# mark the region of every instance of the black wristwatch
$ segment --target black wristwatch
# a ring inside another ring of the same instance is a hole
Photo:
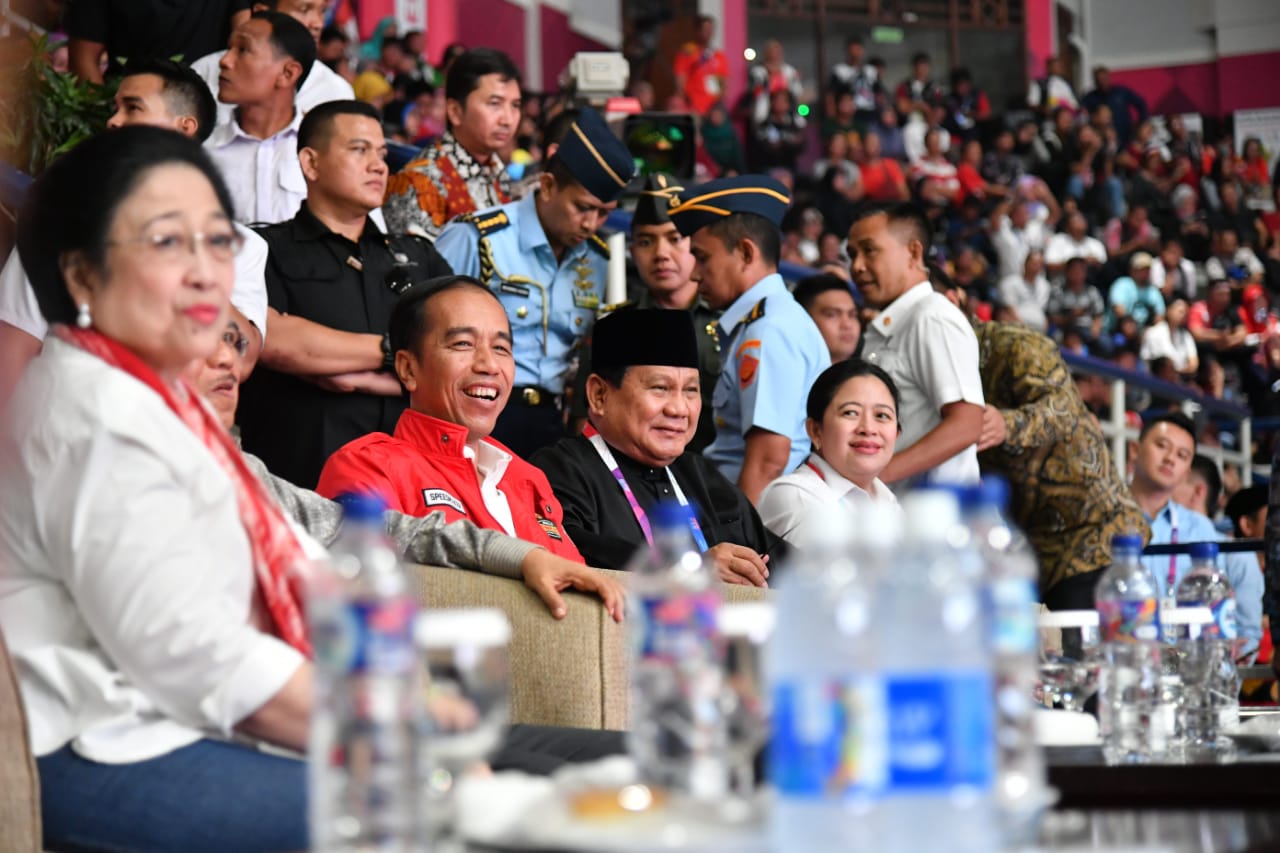
[[[381,341],[381,346],[383,357],[382,370],[394,373],[395,361],[395,353],[392,348],[389,333],[383,333]]]

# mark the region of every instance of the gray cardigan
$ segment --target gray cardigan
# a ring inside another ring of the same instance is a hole
[[[466,519],[445,523],[443,511],[436,511],[424,517],[413,517],[389,510],[386,514],[386,529],[406,559],[418,563],[478,571],[515,579],[523,579],[521,564],[528,553],[539,547],[494,530],[482,529]],[[243,453],[245,461],[289,517],[300,525],[315,539],[328,548],[336,539],[342,519],[342,511],[339,505],[310,490],[303,489],[270,473],[263,462],[252,454]]]

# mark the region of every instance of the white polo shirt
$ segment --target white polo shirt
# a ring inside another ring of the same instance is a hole
[[[896,444],[897,452],[909,448],[940,423],[942,406],[961,401],[984,406],[976,335],[966,318],[947,298],[935,292],[926,280],[906,291],[882,311],[864,332],[863,358],[883,368],[896,383],[901,399],[898,416],[902,432]],[[892,488],[899,494],[917,482],[928,481],[965,484],[978,482],[980,476],[975,443],[923,476],[897,482]]]

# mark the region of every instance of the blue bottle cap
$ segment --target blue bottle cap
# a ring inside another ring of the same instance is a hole
[[[373,493],[365,493],[347,492],[339,495],[335,500],[343,509],[343,515],[344,521],[353,522],[375,522],[380,525],[387,508],[387,501],[380,495]]]
[[[999,475],[984,475],[978,488],[981,502],[985,505],[996,507],[1002,513],[1006,511],[1008,504],[1010,491],[1008,481]]]
[[[929,482],[916,487],[916,491],[937,491],[952,495],[963,512],[976,508],[980,499],[980,494],[977,487],[968,485],[944,482]]]
[[[1197,542],[1191,544],[1189,548],[1190,556],[1192,560],[1216,560],[1219,553],[1219,548],[1217,542]]]
[[[693,516],[692,507],[675,501],[662,501],[654,507],[650,514],[655,527],[670,528],[687,528]]]
[[[1112,542],[1112,548],[1113,552],[1120,551],[1127,551],[1140,552],[1143,547],[1143,541],[1141,536],[1136,534],[1120,534],[1113,537]]]

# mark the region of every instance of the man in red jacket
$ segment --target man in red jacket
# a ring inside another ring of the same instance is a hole
[[[410,289],[397,303],[390,318],[389,335],[397,375],[409,394],[409,408],[401,415],[393,436],[375,432],[344,445],[327,460],[316,491],[329,498],[348,491],[375,492],[386,498],[390,509],[421,517],[435,511],[445,512],[446,522],[465,517],[480,527],[497,530],[542,546],[556,554],[581,562],[582,557],[563,529],[563,511],[543,473],[488,436],[511,393],[515,368],[509,320],[496,296],[476,280],[462,275],[437,278]]]

